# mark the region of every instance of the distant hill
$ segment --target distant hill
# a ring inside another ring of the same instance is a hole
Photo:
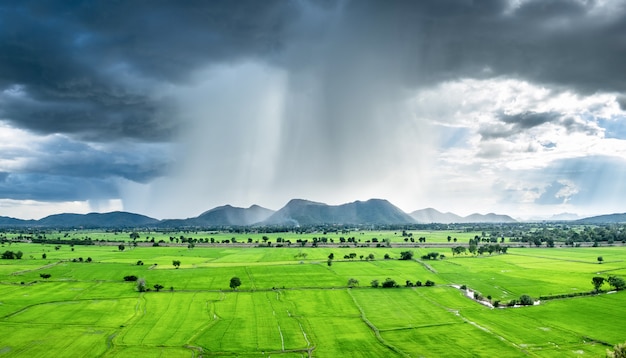
[[[574,221],[577,223],[595,224],[612,223],[626,223],[626,213],[616,214],[612,214],[596,216],[581,219]]]
[[[24,226],[33,225],[33,223],[36,223],[36,220],[25,220],[13,218],[10,217],[0,216],[0,227],[19,226]]]
[[[507,215],[499,215],[491,213],[484,215],[476,213],[465,217],[462,217],[456,214],[448,212],[446,213],[442,213],[435,209],[431,208],[423,209],[414,211],[410,215],[417,223],[441,223],[445,224],[454,223],[507,223],[515,222],[517,221]]]
[[[573,213],[559,213],[561,214],[556,214],[551,216],[548,220],[549,221],[570,221],[580,219],[580,218],[577,214]]]
[[[159,222],[159,220],[138,214],[115,211],[117,212],[101,213],[77,214],[61,214],[51,215],[36,221],[31,225],[47,227],[60,227],[67,228],[71,227],[94,228],[134,227],[144,227],[153,225]]]
[[[371,199],[365,202],[359,201],[336,206],[300,199],[293,199],[266,220],[261,223],[261,225],[308,225],[331,224],[377,224],[381,225],[398,224],[410,224],[415,222],[411,217],[387,201],[380,199]]]
[[[409,214],[416,222],[421,223],[429,224],[430,223],[458,223],[462,222],[462,217],[453,213],[448,212],[446,213],[442,213],[435,209],[430,208],[423,209],[414,211]]]
[[[513,223],[518,221],[507,215],[501,215],[492,213],[484,214],[486,215],[476,213],[470,215],[463,218],[463,223]]]
[[[182,220],[165,220],[158,225],[161,226],[189,226],[208,227],[231,226],[249,226],[264,221],[272,215],[275,211],[256,205],[246,208],[234,207],[230,205],[226,205],[211,209],[194,218],[190,218]]]

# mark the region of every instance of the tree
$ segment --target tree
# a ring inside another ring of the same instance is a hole
[[[147,287],[145,279],[141,278],[137,280],[137,282],[136,286],[138,291],[141,292],[145,292],[147,289]]]
[[[90,263],[91,261],[92,263],[92,258],[91,257],[87,257],[86,262]]]
[[[330,260],[333,260],[334,258],[334,253],[330,253],[328,256],[329,261]]]
[[[351,288],[355,286],[357,286],[359,285],[359,281],[353,278],[350,278],[347,283],[347,286]]]
[[[431,281],[432,280],[427,280],[424,285],[430,287],[435,285],[435,282]]]
[[[136,264],[137,265],[144,265],[143,261],[142,260],[138,260]]]
[[[602,256],[598,256],[597,259],[598,263],[601,264],[602,264],[602,263],[604,260]]]
[[[229,285],[231,289],[236,290],[240,285],[241,287],[241,282],[240,278],[236,277],[232,277],[230,280],[230,284]]]
[[[40,273],[40,277],[44,279],[47,279],[51,277],[51,274],[46,273],[42,273],[41,275]]]
[[[375,259],[375,255],[372,253],[370,253],[367,257],[368,260],[373,260]]]
[[[620,277],[612,276],[610,276],[607,280],[608,283],[617,291],[624,289],[626,286],[626,281]]]
[[[118,250],[120,251],[124,251],[125,247],[124,244],[120,244],[119,246],[118,244]]]
[[[157,292],[158,292],[165,287],[159,284],[156,284],[152,287],[154,287]]]
[[[371,285],[374,289],[375,288],[379,287],[379,281],[377,280],[373,280],[371,281]]]
[[[592,278],[592,283],[597,294],[597,292],[600,292],[601,287],[604,283],[605,282],[605,278],[603,277],[597,276]]]
[[[534,303],[533,298],[528,295],[521,295],[519,299],[519,304],[522,305],[533,305]]]
[[[44,261],[47,257],[46,253],[43,253],[42,255],[42,259],[44,259]]]
[[[382,283],[382,287],[385,288],[391,288],[396,287],[398,286],[395,280],[391,279],[392,278],[388,278]]]
[[[327,264],[329,267],[332,266],[333,261],[331,260],[333,259],[328,259],[327,262]]]
[[[172,262],[173,266],[177,269],[180,267],[181,263],[181,261],[179,260],[173,260]]]
[[[613,350],[607,350],[606,355],[609,358],[626,358],[626,343],[620,343],[622,344],[618,344],[613,347]]]
[[[17,255],[12,251],[8,250],[4,252],[1,257],[3,258],[1,259],[16,259]]]
[[[134,275],[126,275],[128,276],[124,276],[124,281],[131,282],[136,282],[138,279],[138,277]]]
[[[135,240],[139,238],[140,237],[138,233],[137,232],[133,232],[131,233],[130,234],[130,238],[133,240]]]
[[[387,260],[391,258],[389,254],[385,254],[384,257],[385,260]]]
[[[401,255],[400,261],[401,260],[411,260],[413,256],[413,252],[411,251],[404,251],[400,253]]]

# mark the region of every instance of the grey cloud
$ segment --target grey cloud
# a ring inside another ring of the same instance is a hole
[[[70,176],[86,178],[110,178],[117,177],[139,182],[146,182],[164,174],[168,168],[171,160],[164,149],[152,147],[147,148],[129,143],[113,144],[101,149],[96,149],[83,143],[62,139],[58,139],[38,146],[37,148],[38,154],[28,159],[19,172],[45,175],[50,176]]]
[[[552,122],[559,118],[559,114],[551,112],[546,113],[530,112],[525,112],[517,114],[511,115],[501,114],[498,119],[503,122],[508,124],[512,124],[519,129],[523,130],[535,127],[545,123]]]
[[[581,132],[590,135],[594,135],[598,134],[598,127],[593,125],[590,123],[582,121],[572,117],[565,117],[560,120],[560,124],[567,129],[568,133],[572,133]]]
[[[621,95],[616,98],[618,103],[620,107],[623,111],[626,111],[626,95]]]
[[[497,118],[499,122],[481,126],[478,131],[482,140],[488,140],[511,137],[522,133],[532,128],[540,126],[547,123],[550,123],[564,127],[568,133],[584,133],[590,135],[597,135],[599,131],[599,127],[595,123],[553,112],[547,112],[543,113],[535,112],[525,112],[513,115],[499,114]]]
[[[0,184],[0,197],[8,199],[19,200],[60,201],[97,200],[114,198],[119,197],[118,186],[114,179],[110,178],[84,178],[72,176],[62,176],[42,174],[9,174]]]
[[[549,113],[525,112],[517,114],[511,115],[502,113],[496,116],[499,122],[481,126],[478,131],[482,140],[489,140],[503,138],[507,138],[521,133],[531,128],[539,126],[545,123],[558,121],[559,117],[558,113],[549,112]]]

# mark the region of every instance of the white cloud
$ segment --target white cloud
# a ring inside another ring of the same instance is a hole
[[[443,134],[436,164],[432,171],[437,173],[433,182],[441,183],[441,190],[436,190],[432,198],[449,205],[446,209],[468,212],[475,211],[476,207],[489,207],[521,213],[535,211],[572,209],[571,199],[582,192],[580,185],[567,178],[568,173],[549,170],[555,163],[570,159],[600,156],[626,159],[626,140],[604,137],[605,129],[599,125],[601,120],[615,121],[626,120],[626,115],[617,102],[617,95],[612,93],[598,93],[585,96],[562,90],[535,85],[528,82],[511,79],[498,78],[486,80],[467,79],[449,82],[418,92],[415,97],[414,108],[418,117],[437,123]],[[548,186],[556,182],[560,186],[553,196],[552,204],[536,205]],[[450,145],[446,132],[464,134],[455,138],[457,143]]]

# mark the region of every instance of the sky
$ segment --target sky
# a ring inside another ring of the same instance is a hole
[[[585,216],[626,211],[626,2],[621,0],[430,0],[418,1],[350,0],[76,1],[0,1],[0,216],[35,219],[62,212],[83,213],[123,210],[160,218],[190,218],[221,204],[245,207],[255,204],[276,210],[295,197],[336,205],[357,200],[384,198],[407,212],[430,207],[463,215],[494,212],[524,219],[570,213]]]

